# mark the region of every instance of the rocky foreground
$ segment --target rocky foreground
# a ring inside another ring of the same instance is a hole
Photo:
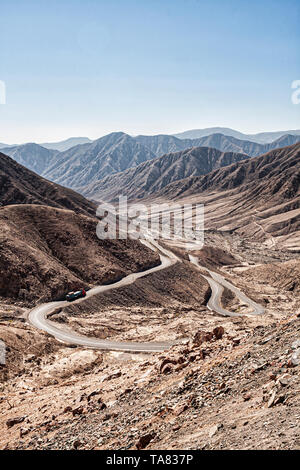
[[[241,449],[300,449],[299,411],[300,399],[300,313],[287,319],[264,326],[258,326],[251,331],[247,328],[235,325],[234,331],[226,331],[221,324],[210,331],[198,331],[193,340],[180,346],[173,347],[168,353],[158,356],[132,356],[117,353],[103,354],[99,352],[68,349],[63,358],[53,361],[55,354],[54,350],[47,360],[31,355],[26,357],[22,378],[11,382],[5,394],[1,398],[1,426],[5,426],[7,431],[0,436],[2,449]]]
[[[239,250],[239,239],[226,237],[221,245],[218,235],[210,234],[211,247],[198,254],[202,263],[210,266],[217,252],[214,246],[233,247],[235,258],[229,256],[230,252],[218,251],[219,269],[232,282],[265,306],[265,314],[261,316],[247,315],[247,308],[225,291],[221,302],[242,317],[224,318],[209,311],[205,306],[210,289],[199,273],[183,259],[182,263],[140,280],[136,284],[96,297],[93,304],[85,302],[85,309],[74,304],[51,319],[63,328],[72,328],[83,334],[120,340],[161,341],[179,340],[179,344],[162,354],[133,354],[87,350],[65,345],[26,324],[27,308],[1,304],[0,333],[7,343],[7,365],[0,367],[2,384],[0,402],[2,432],[0,439],[0,449],[300,449],[300,309],[299,286],[294,281],[300,260],[288,261],[289,253],[266,247],[265,251],[249,242]],[[264,264],[248,264],[247,258],[255,260],[259,253]]]

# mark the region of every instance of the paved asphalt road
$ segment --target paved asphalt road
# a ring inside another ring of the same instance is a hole
[[[70,305],[65,301],[58,301],[40,305],[34,308],[29,314],[28,318],[30,323],[37,328],[47,332],[58,340],[67,343],[96,349],[133,352],[160,352],[168,349],[177,342],[120,342],[93,338],[81,336],[71,331],[60,328],[46,318],[57,309]],[[154,240],[140,240],[143,244],[160,253],[161,264],[146,271],[130,274],[114,284],[94,287],[87,292],[87,296],[83,299],[79,299],[76,303],[82,302],[86,299],[103,292],[125,286],[133,283],[138,279],[171,266],[181,260],[174,253],[162,247]],[[210,309],[224,316],[240,316],[239,314],[228,311],[223,308],[221,304],[221,298],[224,287],[226,287],[235,293],[240,300],[253,308],[252,314],[262,314],[264,311],[263,307],[257,304],[250,299],[238,289],[227,281],[221,276],[211,271],[207,270],[211,277],[202,275],[209,283],[211,287],[212,293],[207,305]],[[198,262],[198,259],[189,254],[191,263],[201,268]]]
[[[241,316],[243,315],[223,309],[221,303],[221,298],[224,288],[225,287],[230,290],[239,298],[241,302],[250,306],[252,310],[249,314],[254,315],[259,315],[264,313],[264,308],[260,305],[253,301],[249,298],[236,287],[224,279],[221,275],[200,266],[196,257],[189,255],[190,261],[200,269],[205,269],[209,273],[211,277],[206,276],[202,274],[203,277],[207,280],[210,285],[212,292],[212,294],[207,304],[208,308],[224,316],[230,316],[232,317]]]
[[[104,350],[124,351],[133,352],[159,352],[170,348],[176,342],[149,342],[145,343],[141,342],[119,342],[107,340],[101,340],[93,338],[81,336],[69,330],[64,330],[54,325],[54,323],[49,321],[47,317],[58,308],[62,308],[70,304],[66,301],[60,301],[56,302],[52,302],[40,305],[34,308],[29,314],[29,322],[34,326],[52,335],[57,339],[66,343]],[[72,303],[78,303],[97,294],[131,284],[137,279],[166,268],[174,264],[179,261],[176,255],[169,251],[161,247],[154,241],[142,241],[145,245],[154,250],[158,249],[160,252],[161,264],[145,271],[130,274],[119,281],[113,284],[95,287],[88,291],[86,297]]]

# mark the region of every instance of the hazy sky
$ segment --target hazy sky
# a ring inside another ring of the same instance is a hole
[[[216,126],[227,126],[246,132],[300,128],[300,106],[291,103],[291,82],[300,78],[300,0],[294,0],[51,0],[0,0],[0,79],[6,83],[6,105],[0,104],[0,142],[10,143],[54,141],[73,136],[99,137],[109,132],[119,130],[134,134],[174,133],[189,129]]]

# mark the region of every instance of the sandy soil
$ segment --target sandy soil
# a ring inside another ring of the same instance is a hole
[[[300,416],[299,383],[300,298],[298,286],[291,289],[292,275],[299,266],[299,260],[289,261],[289,251],[263,249],[252,242],[246,242],[238,237],[210,232],[207,241],[213,249],[204,250],[203,257],[210,263],[217,247],[226,252],[214,266],[233,283],[266,306],[266,314],[260,317],[222,318],[205,308],[209,288],[198,272],[188,264],[183,255],[183,262],[140,280],[136,284],[99,296],[78,306],[72,305],[52,319],[59,325],[72,328],[91,336],[148,340],[180,339],[183,343],[162,354],[132,354],[105,352],[69,347],[24,323],[28,309],[1,304],[0,335],[7,343],[7,365],[1,367],[1,427],[6,431],[0,434],[1,449],[134,449],[138,447],[153,449],[293,449],[300,448],[300,431],[297,423]],[[237,311],[243,311],[236,299],[225,292],[222,303]],[[228,258],[232,264],[223,264]],[[248,268],[241,272],[239,266]]]

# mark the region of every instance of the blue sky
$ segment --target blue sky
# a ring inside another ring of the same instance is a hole
[[[300,106],[291,103],[291,82],[300,78],[300,0],[209,0],[51,0],[0,0],[0,80],[6,81],[6,105],[0,105],[0,142],[10,143],[54,141],[73,136],[85,136],[96,138],[109,132],[120,130],[133,134],[174,133],[189,129],[216,126],[228,126],[246,132],[300,128]]]

